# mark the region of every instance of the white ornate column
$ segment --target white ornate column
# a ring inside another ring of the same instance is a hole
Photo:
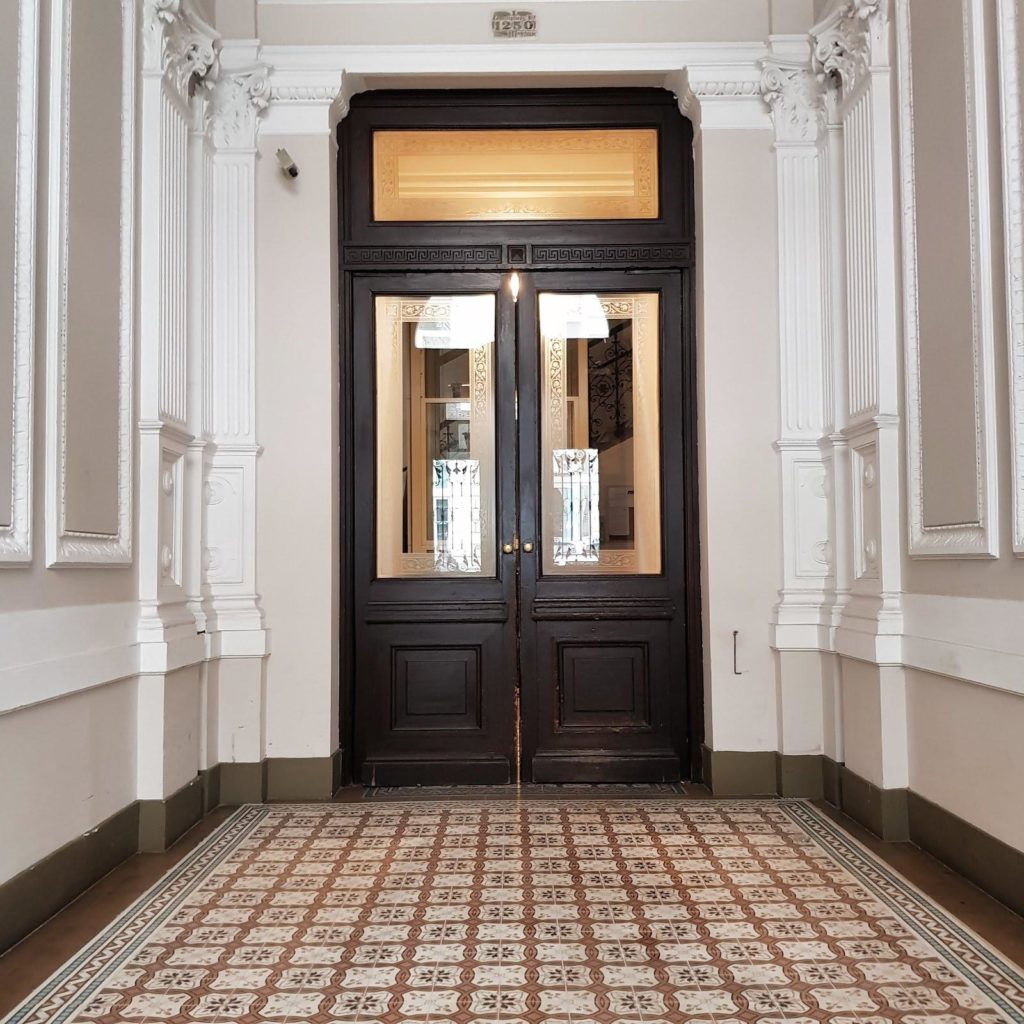
[[[837,120],[842,124],[844,253],[846,297],[844,393],[836,426],[837,445],[849,451],[844,507],[836,512],[847,536],[838,539],[849,551],[849,599],[842,605],[834,646],[844,658],[844,704],[869,708],[877,716],[878,736],[872,750],[846,748],[846,763],[853,772],[884,789],[907,786],[905,683],[901,664],[902,578],[900,411],[900,340],[898,314],[897,215],[894,186],[893,99],[890,63],[889,0],[845,0],[834,5],[823,21],[812,30],[815,65],[836,91]]]
[[[220,53],[220,73],[207,102],[204,165],[204,280],[202,340],[202,410],[204,482],[202,607],[209,641],[211,700],[217,705],[218,746],[221,761],[256,763],[264,757],[263,718],[263,661],[268,649],[256,578],[256,478],[259,453],[255,417],[255,189],[257,124],[268,98],[268,68],[258,61],[258,41],[226,42]]]
[[[773,643],[778,653],[780,752],[785,755],[820,754],[823,747],[823,651],[828,650],[830,596],[834,588],[834,559],[829,510],[833,469],[830,449],[821,443],[831,416],[829,324],[826,312],[827,256],[825,249],[825,163],[822,151],[826,123],[823,90],[810,65],[808,47],[804,44],[762,61],[761,92],[774,117],[777,199],[780,372],[780,432],[775,446],[781,460],[783,579],[774,617]]]
[[[174,686],[197,687],[204,646],[187,599],[185,570],[188,547],[199,540],[188,510],[199,502],[199,490],[186,474],[185,455],[193,441],[188,383],[189,306],[197,297],[190,289],[189,132],[201,84],[216,72],[216,35],[187,0],[147,0],[143,7],[143,63],[141,87],[139,299],[140,375],[139,418],[139,654],[140,658],[138,778],[140,799],[159,801],[188,782],[190,775],[177,754],[179,778],[169,772],[168,738],[193,728],[201,713],[198,701],[172,700],[168,694]],[[175,719],[172,705],[188,719]]]

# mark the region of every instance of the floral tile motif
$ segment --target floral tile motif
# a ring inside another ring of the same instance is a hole
[[[6,1024],[226,1024],[680,1024],[1024,1024],[1023,974],[803,801],[570,800],[549,800],[280,805],[243,808],[7,1018]]]

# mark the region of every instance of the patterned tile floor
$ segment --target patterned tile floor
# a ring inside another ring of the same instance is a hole
[[[12,1024],[213,1024],[365,1024],[502,1022],[506,1024],[657,1024],[688,1021],[703,1024],[1024,1024],[1024,979],[1021,972],[803,801],[657,801],[427,802],[243,807],[6,1020]]]

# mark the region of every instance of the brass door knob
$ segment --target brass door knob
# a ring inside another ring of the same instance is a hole
[[[524,542],[522,546],[522,550],[526,553],[531,553],[533,550],[533,542]]]
[[[513,553],[513,545],[510,543],[505,543],[502,548],[504,554],[508,555]]]

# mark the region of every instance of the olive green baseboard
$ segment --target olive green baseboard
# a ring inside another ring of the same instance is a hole
[[[730,751],[716,750],[703,746],[702,751],[705,782],[715,796],[780,796],[821,798],[825,792],[821,755],[787,755],[772,751]]]
[[[344,752],[340,749],[330,756],[305,758],[268,758],[260,762],[223,762],[218,765],[218,788],[219,804],[223,806],[237,806],[242,804],[281,801],[321,801],[331,799],[341,786],[343,778]]]
[[[161,800],[152,799],[138,801],[139,813],[139,835],[138,852],[163,852],[207,814],[204,790],[204,779],[198,776],[170,796]]]
[[[0,954],[8,949],[53,916],[129,857],[141,852],[163,852],[216,807],[281,800],[328,801],[342,785],[344,754],[340,750],[324,758],[271,758],[259,763],[221,763],[203,771],[166,799],[136,801],[87,832],[0,885]]]
[[[118,865],[138,851],[140,835],[140,807],[134,802],[86,833],[73,840],[17,875],[0,885],[0,953],[4,952],[74,900]]]
[[[1024,916],[1024,852],[1014,848],[912,791],[907,792],[909,831],[911,841],[1020,915]]]
[[[908,790],[904,788],[883,789],[857,775],[844,765],[838,765],[839,781],[839,801],[834,805],[865,827],[874,834],[887,841],[906,841],[910,839],[908,805]]]

